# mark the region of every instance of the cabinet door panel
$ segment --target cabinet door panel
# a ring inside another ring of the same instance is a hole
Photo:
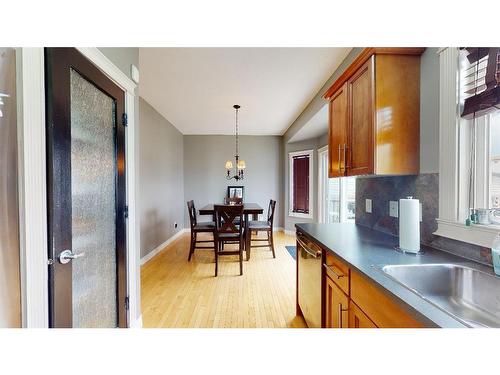
[[[361,309],[351,301],[349,308],[349,328],[378,328]]]
[[[352,301],[363,310],[378,327],[383,328],[416,328],[423,327],[422,323],[416,320],[400,307],[393,299],[384,292],[374,283],[357,272],[351,272],[351,292],[350,296]]]
[[[348,298],[336,284],[328,277],[326,277],[326,296],[325,300],[326,304],[325,319],[325,328],[348,328]]]
[[[372,57],[348,80],[349,106],[349,123],[348,141],[349,147],[347,151],[349,162],[347,168],[347,175],[355,175],[370,174],[374,173],[374,141],[373,137],[374,127],[374,114],[373,110],[374,92],[374,80],[373,73],[374,57]]]
[[[418,78],[420,73],[420,56],[382,55],[376,57],[375,80],[375,95],[376,99],[374,105],[376,115],[375,136],[374,136],[376,148],[375,168],[378,174],[419,174],[420,151],[420,82]]]
[[[347,102],[347,84],[344,84],[332,97],[329,106],[329,178],[344,176],[346,172],[345,169],[346,164],[345,155],[347,143],[347,115],[348,111]]]

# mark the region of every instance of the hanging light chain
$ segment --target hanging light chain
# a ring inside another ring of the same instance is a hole
[[[239,155],[238,150],[238,114],[239,108],[236,108],[236,115],[235,113],[236,119],[236,157],[240,156]]]
[[[239,110],[240,106],[236,104],[232,107],[235,109],[235,126],[236,130],[235,135],[235,149],[236,153],[235,158],[236,165],[233,167],[235,171],[235,175],[231,176],[230,168],[227,170],[227,174],[226,179],[229,180],[233,178],[237,180],[241,180],[244,178],[244,174],[243,169],[245,168],[243,164],[239,160],[239,121],[238,123],[239,117]],[[232,166],[232,161],[228,161],[225,166]]]

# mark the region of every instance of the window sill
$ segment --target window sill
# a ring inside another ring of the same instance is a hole
[[[312,213],[307,214],[294,212],[289,212],[289,216],[292,217],[302,218],[307,219],[313,219],[313,217]]]
[[[440,236],[484,247],[491,248],[494,239],[500,232],[500,225],[484,225],[474,224],[468,227],[464,224],[440,219],[436,219],[438,224],[438,228],[434,234]]]

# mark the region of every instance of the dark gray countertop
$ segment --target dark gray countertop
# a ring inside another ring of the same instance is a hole
[[[296,224],[296,228],[326,249],[331,251],[353,268],[366,276],[387,291],[401,307],[416,319],[431,327],[467,327],[461,322],[392,279],[386,276],[377,266],[389,264],[414,264],[447,263],[474,264],[475,268],[484,270],[484,266],[448,253],[424,247],[424,254],[416,256],[399,252],[393,249],[398,243],[398,238],[387,234],[354,224],[325,224],[307,223],[305,224]]]

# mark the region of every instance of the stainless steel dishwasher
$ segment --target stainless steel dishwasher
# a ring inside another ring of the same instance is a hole
[[[309,328],[321,328],[321,267],[322,263],[321,248],[308,239],[303,234],[298,231],[297,236],[298,280],[298,303],[307,324]]]

